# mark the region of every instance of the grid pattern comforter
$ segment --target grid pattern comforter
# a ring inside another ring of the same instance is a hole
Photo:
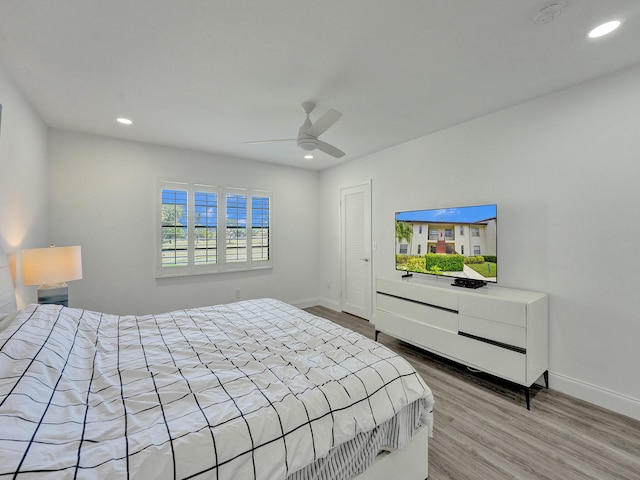
[[[143,316],[118,316],[52,305],[31,305],[21,311],[0,336],[0,478],[42,476],[48,474],[53,478],[144,478],[283,479],[328,454],[329,450],[386,422],[410,404],[417,402],[416,428],[423,424],[430,426],[433,396],[418,374],[405,360],[374,341],[277,300],[263,299]]]

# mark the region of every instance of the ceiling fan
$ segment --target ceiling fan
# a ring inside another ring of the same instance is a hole
[[[328,111],[313,123],[311,121],[309,116],[316,106],[314,102],[307,101],[302,104],[302,108],[306,115],[306,119],[299,129],[297,138],[250,141],[244,143],[251,144],[290,141],[296,141],[298,147],[306,151],[311,151],[317,149],[334,157],[339,158],[343,157],[346,153],[335,147],[317,138],[327,130],[341,118],[342,114],[337,111],[332,109]]]

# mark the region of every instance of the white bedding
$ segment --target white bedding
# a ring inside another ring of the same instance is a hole
[[[12,313],[0,313],[0,333],[10,324],[17,315],[17,311]]]
[[[374,341],[277,300],[263,299],[154,315],[122,317],[53,305],[31,305],[22,310],[0,336],[0,478],[17,473],[49,474],[53,478],[78,477],[113,478],[131,475],[141,478],[283,479],[328,454],[331,449],[388,421],[411,403],[415,416],[413,429],[432,424],[433,395],[418,374],[405,360]]]

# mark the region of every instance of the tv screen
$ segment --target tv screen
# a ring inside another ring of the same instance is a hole
[[[497,282],[497,205],[483,205],[396,212],[395,217],[396,239],[396,269],[401,271],[476,280],[486,282]]]

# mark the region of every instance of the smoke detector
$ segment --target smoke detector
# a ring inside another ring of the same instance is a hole
[[[562,12],[564,8],[562,1],[552,1],[544,4],[534,10],[533,15],[533,19],[534,23],[539,24],[546,24],[550,23],[556,19]]]

